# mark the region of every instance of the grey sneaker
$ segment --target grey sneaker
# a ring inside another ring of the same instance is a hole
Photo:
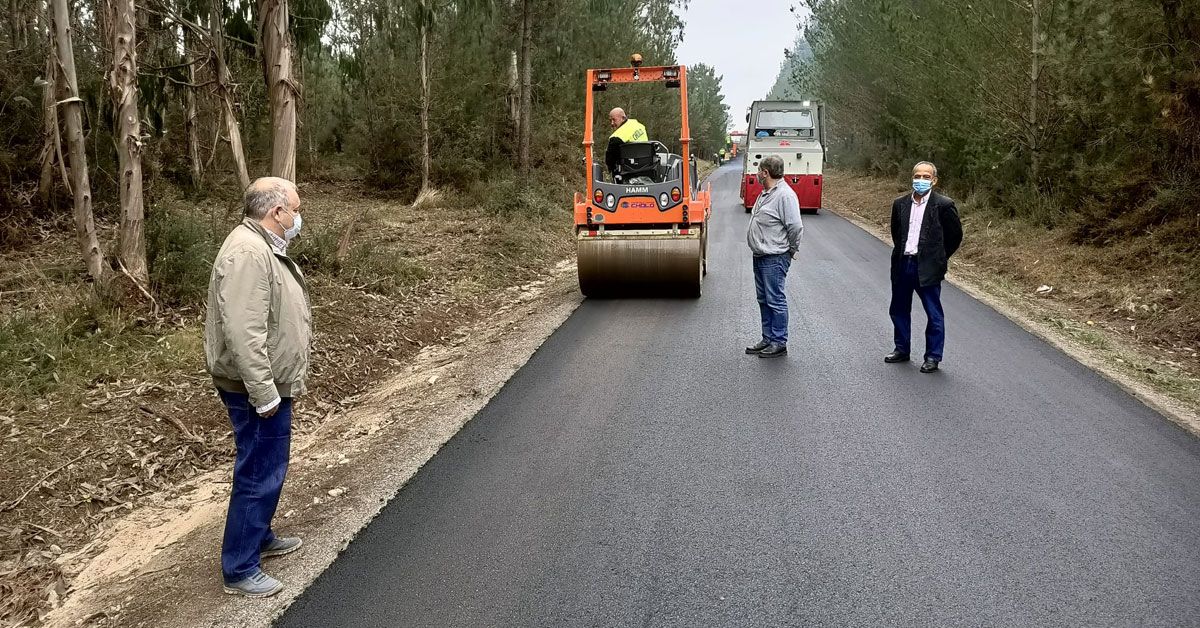
[[[260,554],[260,558],[264,558],[284,555],[292,552],[298,549],[302,546],[302,540],[297,537],[277,537],[261,549]]]
[[[265,598],[280,592],[283,588],[282,582],[266,574],[261,569],[250,576],[238,582],[224,585],[224,592],[233,595],[240,595],[251,598]]]

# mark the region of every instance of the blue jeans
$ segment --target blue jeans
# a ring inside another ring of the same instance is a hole
[[[785,282],[792,258],[789,253],[775,255],[755,256],[753,262],[755,284],[761,319],[762,339],[772,344],[786,345],[788,334],[788,315]]]
[[[920,299],[928,319],[925,335],[925,360],[941,361],[943,356],[945,337],[944,313],[940,299],[941,285],[920,286],[918,275],[918,266],[916,258],[906,256],[901,259],[899,277],[892,282],[892,296],[889,313],[894,325],[895,350],[906,354],[910,353],[911,343],[911,319],[912,297],[914,290]]]
[[[275,538],[270,525],[280,498],[289,459],[292,410],[292,398],[283,398],[274,415],[266,418],[258,416],[247,394],[218,391],[230,417],[237,451],[233,474],[232,490],[224,533],[221,559],[223,576],[226,583],[231,584],[250,576],[260,568],[260,550]]]

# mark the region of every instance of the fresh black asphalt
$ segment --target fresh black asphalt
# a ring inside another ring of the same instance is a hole
[[[804,247],[788,278],[791,315],[789,357],[768,361],[742,353],[758,336],[758,315],[744,230],[747,217],[737,202],[738,168],[732,164],[715,173],[710,269],[702,299],[586,301],[493,400],[425,466],[276,625],[286,627],[553,626],[1200,626],[1200,442],[1092,372],[953,287],[943,289],[949,334],[942,373],[921,375],[916,364],[885,365],[881,358],[891,347],[887,246],[833,214],[805,217]],[[914,315],[917,354],[925,318]]]

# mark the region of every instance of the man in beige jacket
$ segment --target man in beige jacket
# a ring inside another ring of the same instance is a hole
[[[265,598],[282,590],[282,583],[263,572],[259,559],[288,553],[300,548],[301,539],[275,536],[270,525],[280,498],[289,456],[293,397],[304,393],[311,336],[311,315],[306,282],[297,264],[287,256],[287,246],[301,229],[300,201],[295,186],[287,180],[273,177],[255,180],[244,194],[244,220],[229,234],[214,261],[209,287],[205,337],[206,364],[230,417],[237,450],[221,557],[225,593]]]

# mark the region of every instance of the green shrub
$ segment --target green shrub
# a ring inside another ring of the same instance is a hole
[[[336,274],[338,270],[338,263],[336,257],[340,234],[336,229],[326,228],[306,230],[302,236],[289,245],[288,253],[306,272]]]
[[[153,212],[146,226],[147,255],[153,292],[164,305],[193,305],[202,303],[206,297],[212,262],[221,242],[208,217],[201,214],[179,211],[166,210]]]

